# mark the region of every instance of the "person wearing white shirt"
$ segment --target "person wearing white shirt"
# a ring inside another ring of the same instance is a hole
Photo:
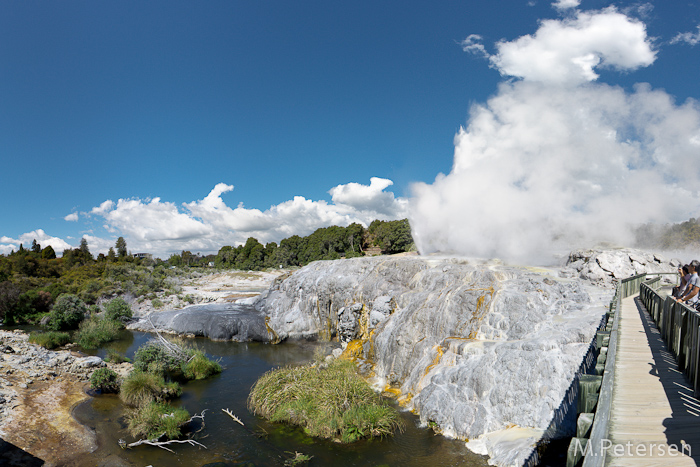
[[[693,305],[698,301],[698,292],[700,292],[700,279],[698,276],[697,271],[700,264],[697,260],[692,260],[688,267],[691,276],[687,283],[684,291],[680,297],[674,300],[681,302],[685,302],[686,304]]]

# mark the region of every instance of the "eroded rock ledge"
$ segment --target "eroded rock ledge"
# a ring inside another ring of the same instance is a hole
[[[433,257],[386,257],[317,262],[299,270],[283,281],[277,281],[255,303],[279,338],[309,338],[334,339],[348,343],[346,352],[355,356],[368,373],[373,374],[377,388],[397,395],[401,404],[417,413],[422,421],[448,436],[479,441],[470,443],[471,448],[489,456],[494,465],[521,465],[546,430],[550,429],[555,412],[561,409],[565,396],[583,360],[614,292],[612,281],[637,272],[674,271],[675,262],[629,250],[587,251],[574,254],[568,267],[552,269],[505,266],[499,262]]]
[[[89,397],[85,392],[89,378],[94,370],[107,364],[98,357],[86,357],[67,350],[51,351],[28,342],[28,334],[18,331],[0,331],[0,437],[4,440],[45,462],[44,466],[61,465],[71,465],[74,457],[96,450],[95,434],[72,418],[72,408]],[[128,372],[131,364],[126,363],[117,365],[109,364],[110,368],[123,375]],[[0,464],[9,460],[0,457]]]

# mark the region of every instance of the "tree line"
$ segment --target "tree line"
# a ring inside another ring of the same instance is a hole
[[[154,299],[157,293],[178,294],[182,292],[175,278],[192,268],[205,267],[213,264],[217,267],[250,270],[269,268],[301,266],[316,260],[362,256],[369,247],[376,247],[385,253],[396,253],[409,250],[413,245],[408,221],[373,221],[366,230],[360,223],[345,227],[334,226],[319,229],[305,238],[295,235],[281,241],[278,246],[274,241],[265,245],[250,237],[245,244],[237,247],[225,246],[215,255],[204,256],[187,251],[175,254],[165,261],[155,258],[136,258],[128,252],[126,241],[120,236],[105,256],[102,252],[95,257],[89,250],[87,241],[84,237],[77,248],[64,250],[60,259],[51,246],[43,247],[35,239],[29,249],[20,244],[19,250],[0,256],[0,320],[6,324],[36,322],[49,313],[58,298],[66,294],[74,295],[91,307],[95,307],[103,299],[126,295]]]
[[[366,229],[356,222],[346,227],[333,226],[318,229],[306,237],[295,235],[281,240],[279,244],[271,242],[264,245],[252,237],[248,238],[245,244],[235,247],[226,245],[220,249],[214,260],[216,268],[229,268],[247,270],[257,270],[269,268],[302,266],[314,261],[356,257],[365,255],[366,250],[372,247],[378,247],[382,253],[391,254],[409,251],[414,245],[407,219],[392,221],[375,220]]]

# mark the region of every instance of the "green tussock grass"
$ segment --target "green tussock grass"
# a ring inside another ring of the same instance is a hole
[[[266,373],[255,383],[248,400],[249,408],[256,414],[275,422],[285,422],[303,427],[309,435],[322,438],[336,439],[347,444],[367,437],[391,435],[395,430],[403,430],[403,424],[396,409],[384,402],[378,394],[373,391],[369,385],[356,374],[353,363],[345,360],[335,360],[326,367],[322,365],[280,368]]]
[[[148,439],[159,439],[163,437],[170,439],[178,438],[181,434],[181,428],[190,418],[189,412],[182,408],[174,408],[168,404],[155,402],[151,402],[146,405],[128,411],[125,416],[129,433],[135,438],[144,437]]]
[[[29,338],[29,342],[39,345],[47,349],[53,349],[67,344],[71,341],[69,333],[66,332],[50,331],[48,332],[31,332]]]
[[[87,320],[80,323],[79,329],[76,336],[76,341],[83,349],[96,349],[106,343],[117,339],[124,326],[118,321],[94,316]]]
[[[141,407],[149,404],[152,402],[179,396],[182,391],[181,387],[175,382],[165,382],[163,376],[155,373],[133,370],[122,383],[120,389],[120,398],[126,404],[133,407]]]
[[[203,352],[197,350],[186,364],[184,364],[182,369],[185,377],[189,380],[197,379],[196,380],[208,378],[208,377],[221,372],[222,368],[218,362],[210,360],[205,356]]]

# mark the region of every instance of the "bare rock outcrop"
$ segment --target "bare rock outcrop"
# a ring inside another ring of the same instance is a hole
[[[615,249],[584,249],[573,251],[569,256],[566,267],[561,271],[561,275],[567,277],[578,277],[600,286],[612,287],[615,280],[620,280],[634,275],[648,273],[676,273],[681,263],[678,259],[668,259],[659,254],[656,254],[642,250],[623,248]]]
[[[595,287],[578,277],[561,277],[558,270],[513,267],[494,262],[477,262],[463,259],[428,257],[378,257],[313,263],[274,283],[270,290],[262,294],[255,306],[268,318],[268,324],[280,338],[303,338],[336,339],[347,344],[346,354],[353,355],[363,368],[373,373],[376,387],[397,394],[402,405],[417,412],[422,420],[447,435],[464,439],[473,439],[504,430],[520,434],[508,444],[481,443],[496,465],[517,465],[529,456],[538,440],[550,426],[580,366],[612,295],[612,290]]]

